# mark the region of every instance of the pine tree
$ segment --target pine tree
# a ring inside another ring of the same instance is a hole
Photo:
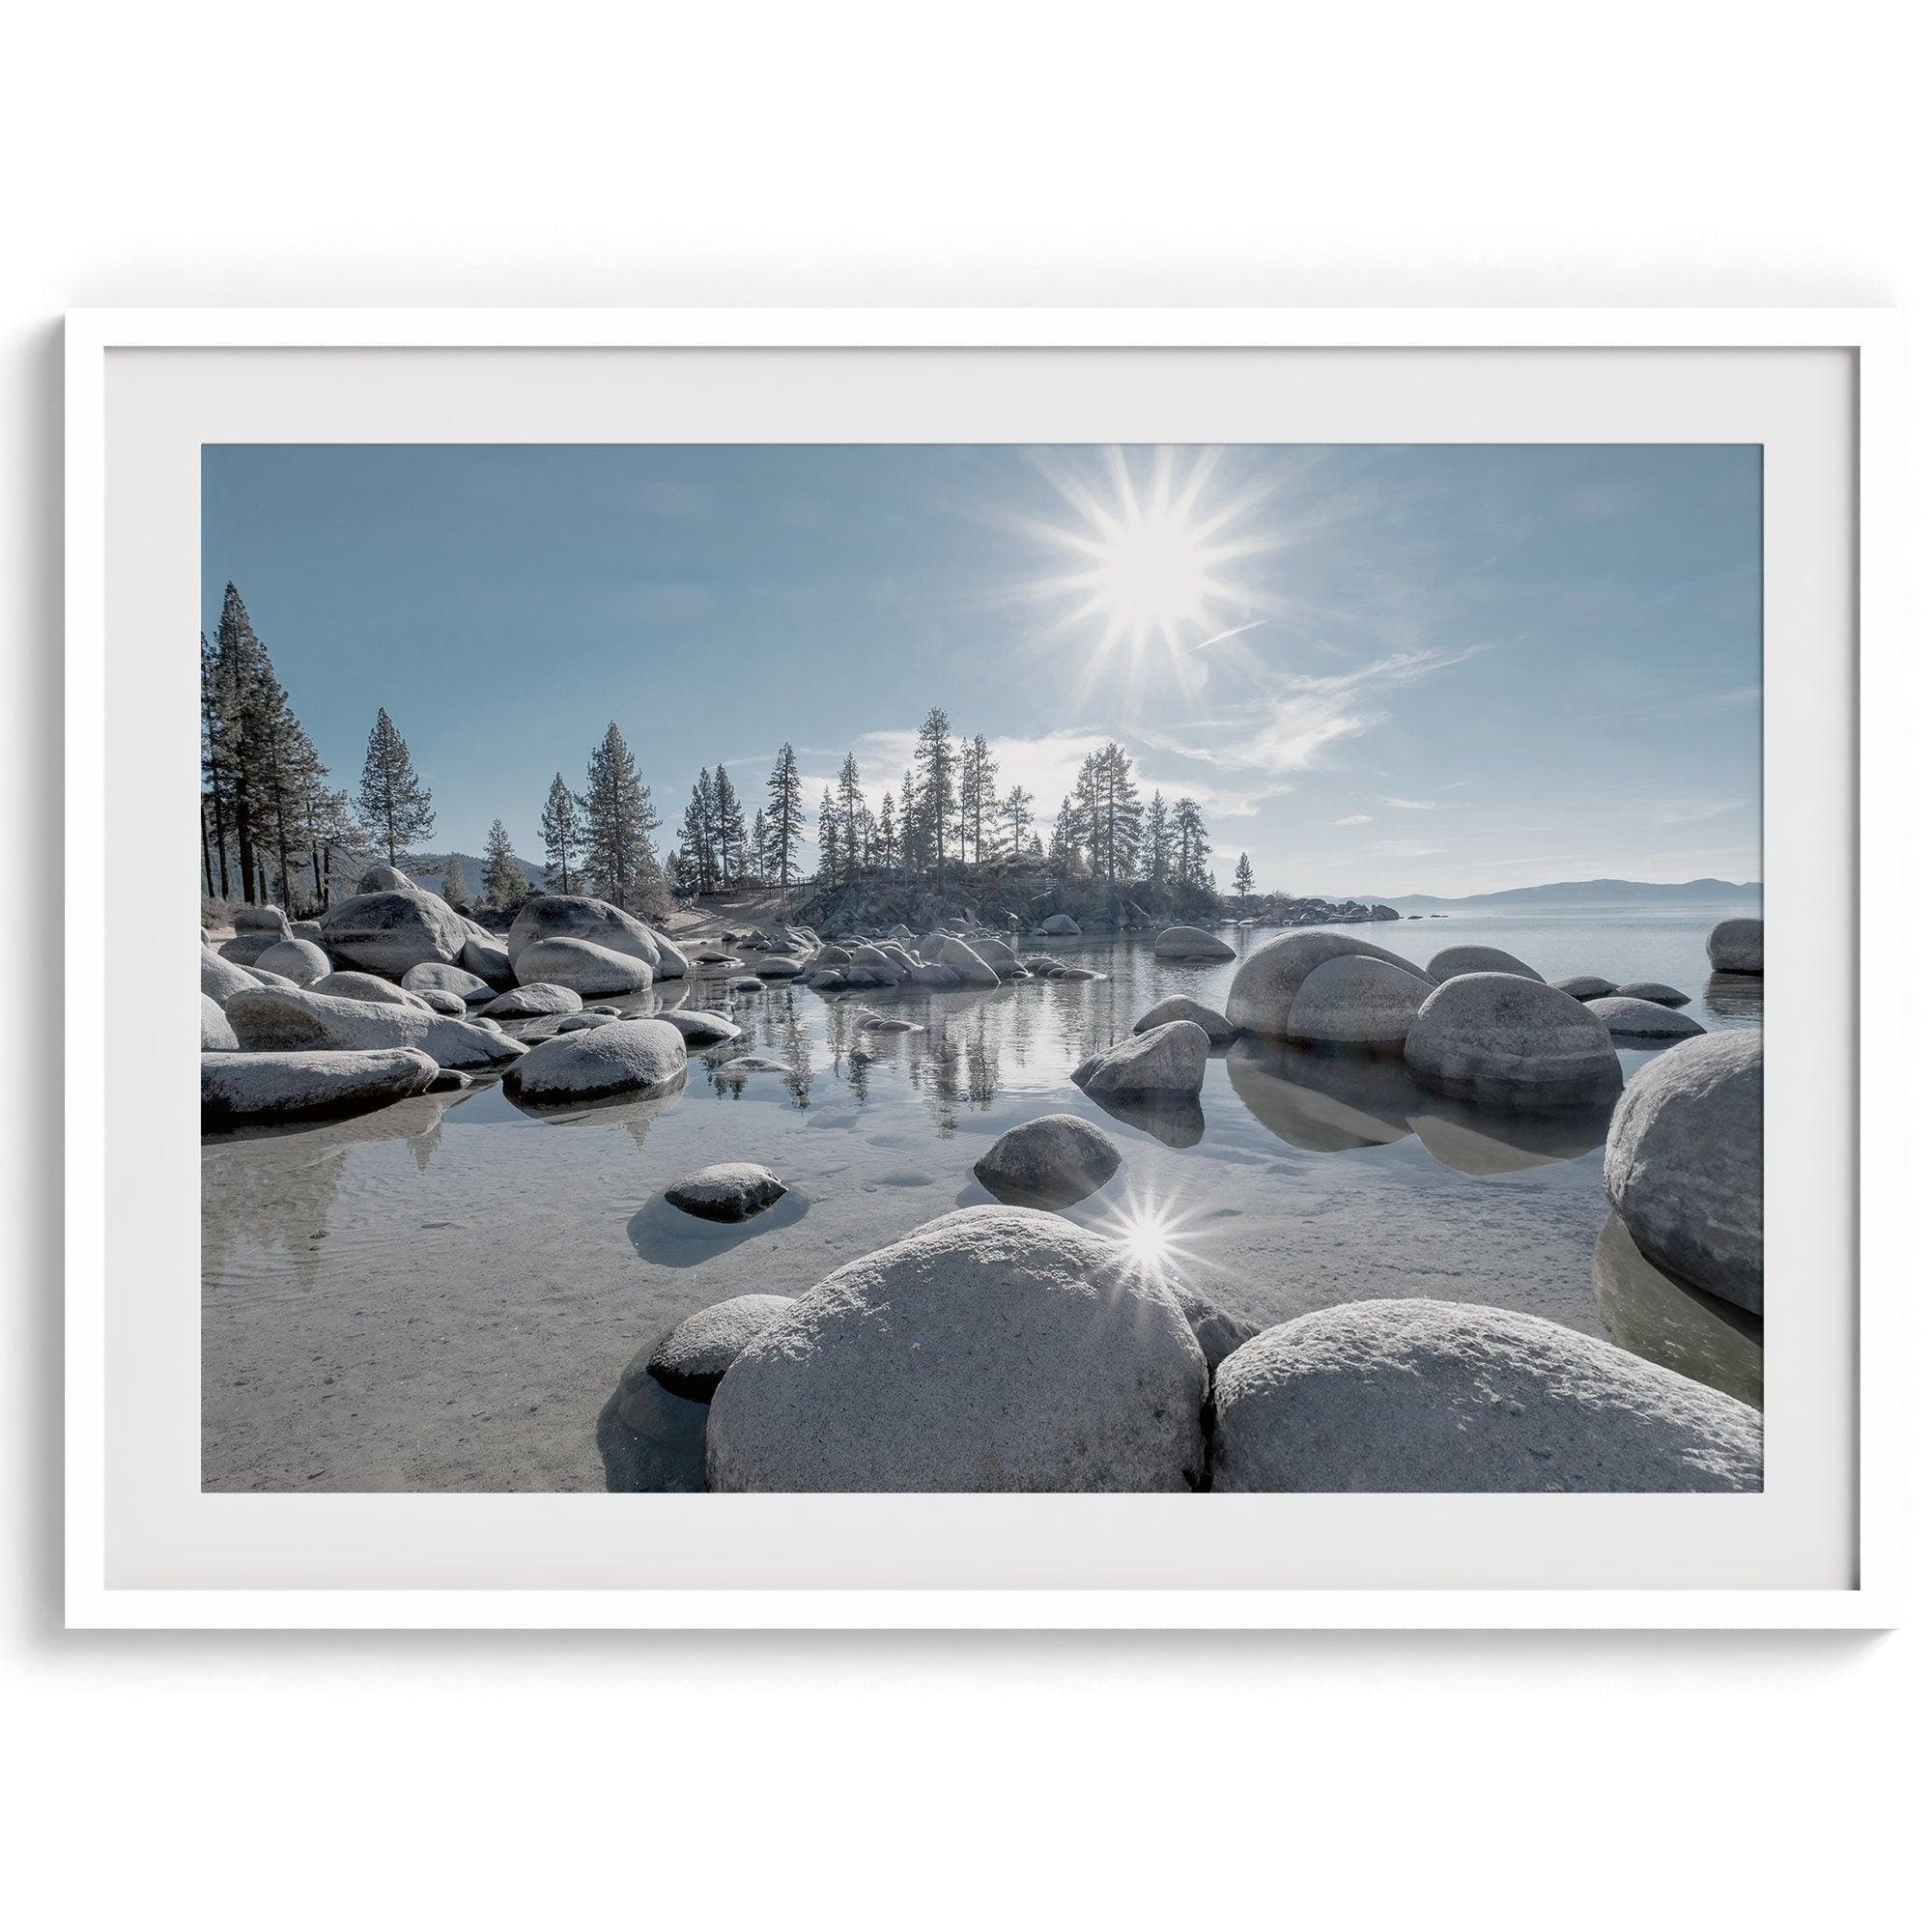
[[[891,869],[898,863],[898,833],[895,819],[893,794],[889,788],[883,795],[876,824],[875,854],[877,863],[882,868]]]
[[[1064,797],[1054,820],[1048,853],[1050,868],[1057,877],[1069,877],[1079,869],[1078,860],[1080,838],[1079,817],[1072,797]]]
[[[1151,884],[1159,885],[1166,883],[1171,866],[1171,838],[1168,808],[1161,792],[1156,790],[1149,803],[1145,830],[1146,877]]]
[[[956,760],[950,734],[950,724],[944,710],[933,708],[920,728],[915,753],[915,768],[919,775],[920,867],[940,871],[943,867],[948,831],[953,820]]]
[[[712,779],[713,809],[715,813],[718,870],[721,887],[734,883],[746,868],[748,858],[748,838],[743,810],[722,761],[715,769]]]
[[[453,850],[448,856],[440,895],[453,908],[467,905],[469,898],[465,872],[460,855]]]
[[[573,864],[583,842],[577,799],[558,772],[554,777],[542,811],[541,826],[545,850],[547,883],[555,892],[569,895],[573,890]]]
[[[865,862],[864,839],[866,810],[856,756],[848,751],[839,771],[838,817],[841,845],[841,869],[843,877],[854,878]]]
[[[899,796],[899,833],[900,866],[903,878],[908,882],[923,868],[923,841],[915,784],[911,769],[903,774]]]
[[[430,793],[414,772],[407,744],[384,708],[379,708],[378,719],[369,738],[358,800],[358,810],[369,835],[391,866],[399,866],[412,844],[426,837],[436,823]]]
[[[586,789],[579,801],[583,816],[584,874],[592,894],[628,910],[640,911],[646,900],[662,900],[663,881],[651,837],[660,823],[647,786],[642,783],[634,758],[613,720],[588,760]]]
[[[1243,851],[1239,856],[1234,875],[1234,883],[1236,894],[1240,900],[1245,902],[1252,893],[1254,886],[1254,871],[1247,852]]]
[[[696,893],[715,893],[721,880],[718,854],[718,824],[715,790],[710,770],[701,768],[686,808],[681,828],[681,848]]]
[[[978,733],[970,742],[962,740],[960,778],[960,807],[963,845],[969,837],[973,864],[982,863],[985,845],[996,843],[994,820],[1003,812],[1003,803],[997,789],[998,764],[991,756],[985,736]]]
[[[1208,836],[1198,804],[1192,798],[1183,797],[1175,806],[1175,869],[1177,881],[1180,885],[1204,890],[1208,888],[1210,876],[1207,865]]]
[[[1094,759],[1091,839],[1095,872],[1112,883],[1134,877],[1141,837],[1142,811],[1128,755],[1122,747],[1110,741]]]
[[[500,818],[493,820],[487,838],[485,858],[484,897],[491,906],[506,910],[519,906],[531,895],[526,873],[514,854],[511,838]]]
[[[803,831],[804,817],[800,776],[793,749],[788,742],[783,744],[767,784],[766,837],[765,849],[767,873],[778,885],[782,895],[788,893],[799,840]]]
[[[843,853],[839,813],[831,789],[823,788],[818,816],[817,839],[818,853],[817,878],[821,885],[836,884],[842,876]]]
[[[759,808],[754,813],[746,871],[752,883],[762,886],[765,881],[765,856],[768,844],[768,826],[763,809]]]

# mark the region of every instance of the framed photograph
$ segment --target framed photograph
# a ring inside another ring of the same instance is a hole
[[[764,311],[80,312],[68,321],[68,1608],[74,1626],[995,1627],[1875,1626],[1896,1615],[1902,1464],[1899,1011],[1900,411],[1895,327],[1876,312]]]

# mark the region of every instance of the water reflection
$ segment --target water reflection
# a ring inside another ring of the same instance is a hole
[[[1660,1270],[1640,1253],[1621,1216],[1610,1213],[1594,1248],[1592,1274],[1599,1315],[1608,1337],[1620,1347],[1756,1406],[1763,1407],[1763,1321]]]
[[[1175,1149],[1188,1149],[1200,1143],[1206,1132],[1206,1117],[1197,1099],[1190,1096],[1166,1099],[1127,1095],[1103,1096],[1088,1093],[1086,1098],[1115,1120],[1135,1128]]]
[[[1326,1153],[1390,1144],[1409,1134],[1409,1114],[1432,1105],[1432,1098],[1407,1073],[1402,1063],[1381,1058],[1321,1055],[1283,1043],[1243,1038],[1227,1051],[1227,1068],[1234,1091],[1256,1120],[1280,1140],[1306,1151]]]
[[[709,1406],[670,1395],[649,1376],[646,1365],[661,1337],[646,1344],[631,1359],[596,1420],[595,1439],[604,1466],[607,1491],[617,1492],[693,1492],[704,1491],[705,1438]]]
[[[1420,1144],[1441,1164],[1474,1178],[1500,1175],[1577,1158],[1604,1146],[1614,1108],[1613,1103],[1600,1102],[1548,1113],[1520,1113],[1430,1095],[1425,1106],[1408,1117]]]
[[[620,1094],[595,1098],[549,1102],[526,1096],[503,1094],[509,1106],[529,1119],[549,1125],[566,1128],[583,1122],[622,1126],[637,1145],[642,1146],[652,1122],[677,1106],[684,1096],[686,1075],[682,1072],[670,1083],[647,1094]]]
[[[806,1216],[811,1203],[795,1189],[781,1197],[778,1202],[743,1222],[722,1223],[692,1215],[676,1208],[658,1193],[632,1216],[626,1231],[632,1244],[642,1259],[668,1266],[687,1267],[698,1265],[753,1239],[793,1227]]]
[[[1711,1012],[1726,1019],[1762,1022],[1763,1016],[1763,980],[1758,976],[1713,973],[1707,981],[1703,995],[1704,1003]]]

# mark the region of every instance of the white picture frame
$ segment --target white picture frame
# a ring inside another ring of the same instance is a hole
[[[109,1454],[110,1434],[126,1424],[109,1399],[109,1351],[127,1341],[110,1317],[107,1201],[131,1180],[135,1149],[112,1145],[106,999],[101,953],[76,945],[67,955],[67,1615],[71,1628],[1875,1628],[1897,1621],[1903,1548],[1905,1247],[1902,1227],[1901,914],[1887,887],[1904,873],[1902,401],[1896,318],[1871,310],[86,310],[67,319],[67,930],[90,930],[122,829],[109,801],[110,673],[120,645],[107,585],[129,527],[109,528],[118,428],[109,407],[115,357],[295,351],[484,355],[546,352],[942,352],[1565,354],[1566,382],[1586,381],[1591,355],[1689,352],[1847,356],[1854,461],[1841,507],[1850,540],[1856,739],[1817,747],[1817,785],[1839,788],[1856,845],[1858,952],[1843,983],[1856,1011],[1856,1060],[1842,1066],[1849,1147],[1817,1177],[1856,1231],[1855,1305],[1842,1310],[1850,1342],[1850,1476],[1842,1498],[1843,1579],[1832,1586],[1588,1587],[1443,1581],[1428,1586],[949,1583],[735,1576],[730,1584],[553,1585],[536,1559],[526,1581],[422,1586],[345,1573],[342,1582],[202,1575],[192,1561],[118,1576],[110,1518],[131,1511]],[[245,1547],[274,1547],[271,1504],[290,1501],[331,1537],[353,1539],[375,1498],[202,1498]],[[618,1498],[510,1498],[544,1550],[607,1531]],[[147,1375],[174,1400],[198,1403],[199,1384],[177,1327],[145,1357]],[[1162,422],[1160,440],[1230,440],[1221,422],[1190,437],[1183,401]],[[262,361],[252,382],[252,423],[275,415],[273,374]],[[186,627],[165,593],[144,614],[161,636]],[[1767,813],[1767,905],[1775,948],[1780,941]],[[1686,1498],[1609,1498],[1647,1511],[1681,1510]],[[1054,1501],[1118,1520],[1117,1499]],[[1767,600],[1804,586],[1780,584],[1767,541]],[[503,1498],[457,1498],[453,1521]],[[1396,1499],[1320,1498],[1349,1508]],[[1777,1053],[1775,977],[1769,1052]],[[163,1034],[172,1010],[157,980]]]

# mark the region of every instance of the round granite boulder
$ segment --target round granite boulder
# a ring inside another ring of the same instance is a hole
[[[712,1164],[689,1174],[666,1189],[664,1198],[674,1208],[702,1219],[729,1223],[746,1221],[773,1205],[786,1193],[786,1187],[772,1171],[755,1163],[739,1161]]]
[[[547,983],[568,987],[583,998],[594,999],[647,990],[653,982],[653,969],[640,958],[590,941],[564,936],[532,941],[522,948],[515,960],[515,970],[522,984]]]
[[[290,935],[290,926],[284,910],[277,906],[245,904],[237,908],[232,922],[236,933],[266,933],[280,941]]]
[[[663,1011],[654,1016],[676,1028],[688,1046],[707,1046],[739,1038],[742,1029],[722,1014],[703,1009],[676,1009]]]
[[[1763,975],[1763,921],[1758,918],[1736,918],[1719,922],[1707,937],[1707,953],[1714,973]]]
[[[1757,1029],[1733,1029],[1696,1037],[1653,1060],[1634,1076],[1611,1120],[1605,1159],[1605,1190],[1640,1251],[1655,1264],[1755,1315],[1763,1313],[1763,1035]]]
[[[401,1047],[386,1050],[289,1052],[225,1051],[202,1055],[202,1125],[206,1131],[251,1122],[277,1122],[363,1110],[428,1091],[438,1074],[437,1063],[425,1053]]]
[[[695,1313],[678,1323],[648,1356],[647,1374],[669,1393],[691,1401],[709,1402],[726,1371],[747,1346],[776,1319],[794,1304],[795,1296],[752,1293],[734,1296]]]
[[[1408,1033],[1403,1056],[1411,1075],[1433,1091],[1499,1107],[1556,1107],[1606,1098],[1622,1085],[1621,1067],[1607,1029],[1591,1008],[1537,980],[1498,971],[1457,975],[1436,987],[1424,1002]]]
[[[1208,1377],[1201,1349],[1161,1270],[1137,1262],[1123,1247],[1050,1213],[1011,1207],[977,1207],[952,1213],[835,1272],[766,1325],[734,1361],[714,1394],[707,1439],[708,1487],[717,1492],[1183,1492],[1200,1486],[1207,1455],[1201,1416]]]
[[[1187,1096],[1198,1099],[1205,1076],[1209,1044],[1206,1031],[1189,1020],[1176,1020],[1126,1037],[1076,1069],[1075,1081],[1096,1100]]]
[[[1165,959],[1214,962],[1233,960],[1236,951],[1223,939],[1198,926],[1174,924],[1160,931],[1154,942],[1154,956]]]
[[[1618,985],[1612,989],[1614,996],[1643,1001],[1667,1008],[1681,1008],[1689,1004],[1689,995],[1662,981],[1640,981]]]
[[[1214,1489],[1233,1492],[1488,1493],[1757,1491],[1762,1487],[1762,1420],[1750,1406],[1683,1376],[1543,1319],[1491,1307],[1427,1299],[1363,1300],[1323,1309],[1264,1331],[1225,1358],[1213,1379]]]
[[[1373,956],[1346,953],[1323,962],[1303,980],[1288,1013],[1286,1037],[1300,1044],[1399,1054],[1415,1017],[1434,987],[1414,971]]]
[[[201,992],[220,1006],[236,993],[251,989],[261,983],[248,969],[205,947],[201,951]]]
[[[486,1004],[494,997],[495,989],[487,980],[462,966],[439,961],[427,962],[412,967],[402,976],[401,984],[405,989],[418,993],[437,990],[454,994],[466,1004]]]
[[[1642,997],[1616,995],[1584,1002],[1590,1010],[1600,1016],[1615,1039],[1651,1042],[1667,1042],[1701,1036],[1707,1030],[1688,1016]]]
[[[1191,1021],[1207,1032],[1211,1047],[1230,1046],[1237,1037],[1236,1030],[1222,1013],[1184,994],[1176,994],[1157,1002],[1135,1021],[1131,1032],[1138,1035],[1178,1020]]]
[[[412,997],[408,1007],[327,995],[308,989],[264,987],[234,995],[224,1009],[242,1049],[266,1052],[355,1052],[407,1048],[425,1053],[439,1065],[466,1068],[506,1065],[522,1055],[522,1044],[461,1020],[437,1014]]]
[[[240,1042],[220,1005],[204,992],[201,996],[201,1052],[238,1051]]]
[[[581,1010],[582,1004],[582,996],[572,988],[546,982],[516,986],[480,1009],[483,1014],[500,1019],[533,1018]]]
[[[281,943],[283,936],[272,932],[254,931],[242,933],[226,941],[217,949],[219,956],[235,964],[246,967],[251,966],[266,952]]]
[[[399,980],[412,966],[430,961],[454,962],[463,951],[467,936],[462,920],[440,897],[417,888],[362,894],[327,910],[322,921],[330,952],[339,963]]]
[[[432,1011],[454,1017],[465,1017],[469,1010],[466,1003],[459,995],[435,987],[429,987],[416,992],[414,997]]]
[[[1304,981],[1321,966],[1339,957],[1356,956],[1378,959],[1405,972],[1428,979],[1413,963],[1369,942],[1344,934],[1302,929],[1278,935],[1249,952],[1236,972],[1227,999],[1227,1019],[1237,1031],[1275,1039],[1289,1039],[1290,1017],[1294,1001]]]
[[[757,960],[753,968],[754,975],[761,980],[790,980],[799,977],[804,970],[802,962],[789,956],[780,955],[768,955]]]
[[[948,968],[967,986],[984,988],[996,987],[1000,982],[999,973],[983,957],[963,940],[948,935],[940,939],[936,962]]]
[[[506,951],[521,979],[537,978],[522,969],[522,953],[527,946],[546,940],[564,938],[581,939],[639,960],[655,971],[661,958],[659,940],[648,926],[617,906],[594,897],[571,895],[548,895],[527,900],[519,911],[507,936]]]
[[[376,864],[367,868],[356,883],[356,894],[365,895],[400,891],[405,892],[416,890],[414,882],[405,871],[386,864]]]
[[[306,990],[326,997],[359,1000],[367,1003],[401,1007],[415,1009],[425,1009],[425,1002],[412,990],[373,974],[354,971],[336,971],[312,983]]]
[[[1071,916],[1062,913],[1056,913],[1044,919],[1038,928],[1041,933],[1053,936],[1078,936],[1082,928]]]
[[[1429,976],[1438,981],[1464,975],[1484,973],[1503,973],[1541,982],[1543,976],[1527,964],[1502,949],[1475,944],[1465,944],[1443,949],[1429,961]]]
[[[524,1105],[567,1105],[621,1095],[643,1095],[669,1088],[683,1078],[686,1063],[684,1041],[675,1029],[655,1017],[621,1021],[592,1031],[554,1036],[528,1050],[504,1076],[504,1090]]]
[[[1578,975],[1550,981],[1557,989],[1584,1002],[1612,995],[1618,990],[1610,980],[1595,975]]]
[[[516,984],[515,971],[506,949],[499,939],[477,928],[468,930],[458,963],[462,969],[481,979],[491,987],[499,992],[508,990]]]
[[[322,947],[307,940],[291,936],[281,940],[259,955],[253,963],[258,970],[273,972],[300,986],[308,986],[327,977],[332,971],[328,953]]]
[[[1039,1117],[1009,1129],[975,1163],[974,1174],[1003,1203],[1051,1208],[1068,1206],[1093,1194],[1112,1178],[1122,1163],[1119,1150],[1107,1134],[1078,1116],[1064,1113]]]

